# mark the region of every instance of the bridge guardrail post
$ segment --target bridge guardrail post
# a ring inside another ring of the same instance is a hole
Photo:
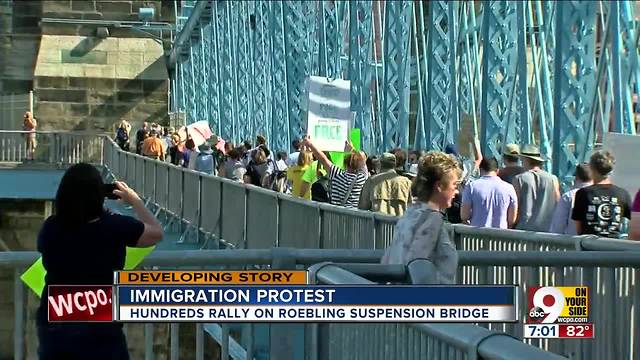
[[[20,277],[22,270],[16,266],[14,274],[14,307],[15,311],[14,320],[14,359],[21,360],[25,358],[24,350],[25,346],[25,323],[24,315],[25,301],[24,286]]]
[[[302,359],[306,358],[304,352],[305,326],[302,324],[270,324],[270,341],[269,345],[270,353],[270,359],[287,360]],[[290,248],[272,248],[272,261],[271,266],[272,270],[292,270],[296,269],[296,262],[295,253]]]
[[[418,284],[425,285],[438,284],[438,280],[437,271],[433,263],[426,259],[414,259],[408,263],[407,268],[409,274],[409,278],[412,284],[416,285]]]

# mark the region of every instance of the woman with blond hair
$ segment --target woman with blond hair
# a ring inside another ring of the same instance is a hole
[[[313,161],[313,156],[312,152],[304,150],[298,153],[296,164],[287,168],[287,179],[292,185],[292,195],[299,197],[304,199],[311,200],[311,187],[307,186],[303,193],[302,183],[303,183],[302,177],[307,170],[311,165]]]
[[[366,170],[366,154],[354,150],[350,142],[346,142],[345,151],[347,154],[344,159],[346,170],[343,170],[332,163],[327,156],[314,145],[308,136],[304,140],[303,145],[307,146],[322,165],[329,170],[329,178],[331,182],[330,189],[330,204],[357,209],[360,195],[363,187],[368,177],[368,173]]]
[[[27,160],[34,160],[34,156],[35,150],[37,146],[36,133],[37,122],[33,115],[30,111],[26,111],[24,115],[23,122],[23,130],[27,132],[25,136],[27,157]]]
[[[417,198],[417,202],[410,206],[396,224],[392,243],[385,253],[382,259],[382,264],[408,264],[415,259],[426,259],[432,262],[437,270],[436,282],[442,284],[454,284],[458,261],[455,245],[449,237],[444,225],[444,210],[450,207],[457,192],[461,174],[458,161],[454,156],[438,152],[430,152],[419,159],[418,172],[413,184],[413,191]]]
[[[131,126],[125,119],[122,119],[119,124],[118,129],[117,127],[115,138],[116,142],[121,149],[125,151],[129,151],[130,147],[130,140],[129,138]]]

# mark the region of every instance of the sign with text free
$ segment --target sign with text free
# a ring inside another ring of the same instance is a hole
[[[319,77],[311,76],[309,80],[309,104],[307,130],[315,145],[322,151],[342,151],[344,148],[344,143],[349,137],[349,132],[352,126],[353,116],[350,107],[350,81],[338,79],[330,81],[323,77]]]

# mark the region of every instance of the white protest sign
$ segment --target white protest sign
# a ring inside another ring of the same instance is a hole
[[[640,148],[640,136],[615,133],[605,133],[604,148],[612,152],[615,158],[615,164],[612,176],[612,181],[617,185],[623,188],[629,192],[633,198],[639,187],[637,180],[640,176],[640,166],[638,166],[637,153]]]
[[[311,76],[309,80],[309,97],[307,127],[307,131],[316,146],[323,151],[344,151],[344,142],[348,139],[353,117],[350,107],[350,81],[337,79],[337,80],[330,81],[323,77],[319,77]]]

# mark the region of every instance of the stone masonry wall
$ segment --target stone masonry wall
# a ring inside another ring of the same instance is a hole
[[[124,118],[134,123],[145,121],[164,123],[168,120],[167,113],[167,101],[168,85],[166,68],[161,45],[151,39],[108,38],[103,40],[79,36],[54,36],[46,35],[42,38],[35,75],[36,114],[39,120],[40,130],[70,130],[111,131],[113,124]]]
[[[35,112],[41,130],[84,130],[97,132],[112,131],[115,123],[124,118],[133,123],[134,128],[144,121],[156,122],[164,124],[168,122],[167,109],[168,78],[164,56],[166,50],[170,48],[168,32],[153,34],[160,35],[162,40],[155,40],[142,32],[107,25],[76,25],[73,20],[138,21],[138,10],[143,7],[156,9],[154,21],[173,22],[173,1],[107,1],[85,0],[55,0],[42,2],[42,17],[67,19],[68,24],[43,23],[41,40],[34,75]],[[103,40],[95,36],[97,26],[108,26],[109,36]]]

